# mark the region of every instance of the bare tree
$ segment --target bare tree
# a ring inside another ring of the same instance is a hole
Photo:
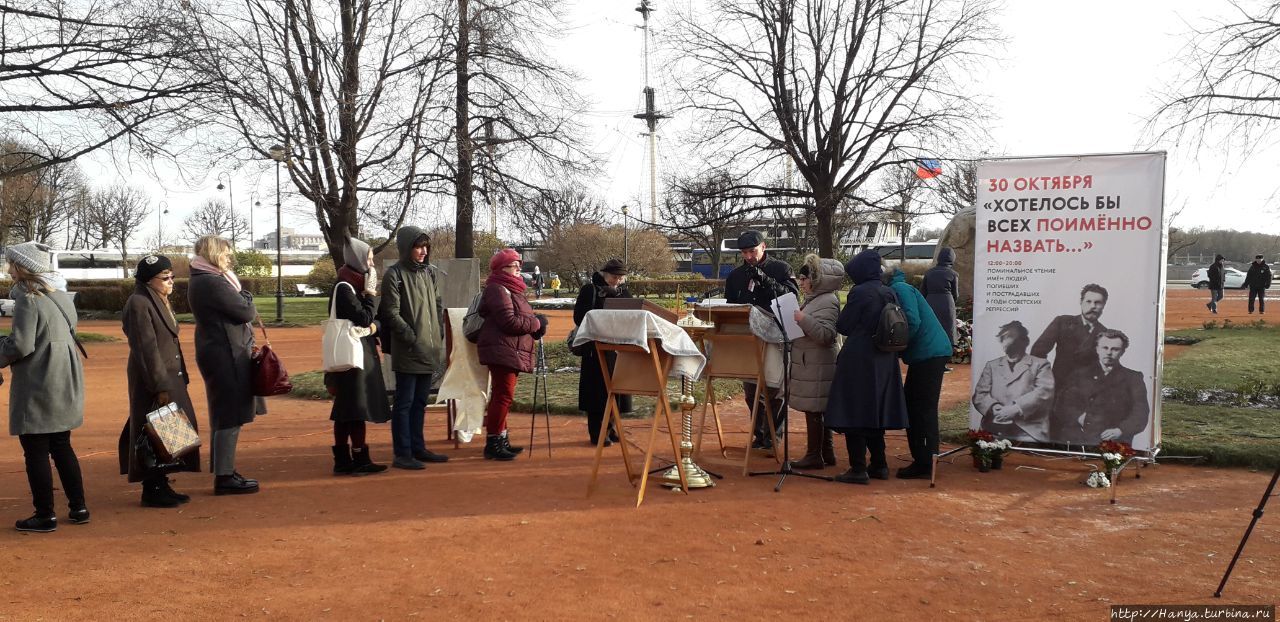
[[[604,226],[588,223],[581,223],[556,232],[539,253],[539,264],[555,269],[570,287],[579,286],[611,258],[623,256],[624,234],[629,248],[628,267],[634,275],[670,273],[675,268],[674,255],[665,236],[653,229],[645,229],[624,231],[621,226]]]
[[[580,139],[581,129],[575,119],[587,106],[574,87],[575,75],[549,57],[543,43],[566,31],[561,12],[562,0],[457,0],[453,24],[454,132],[456,158],[452,173],[455,197],[456,249],[458,257],[474,257],[474,218],[476,194],[489,202],[504,197],[508,205],[516,205],[533,196],[547,196],[568,181],[591,170],[595,163]]]
[[[61,163],[36,168],[25,173],[13,175],[0,180],[0,246],[11,237],[48,243],[65,228],[72,207],[71,202],[84,188],[84,176],[74,163]],[[35,147],[12,142],[2,142],[0,146],[0,169],[14,162],[29,162],[36,151]]]
[[[123,185],[114,185],[106,189],[95,192],[91,198],[90,219],[102,244],[118,243],[124,274],[128,277],[128,243],[141,227],[144,221],[151,212],[147,195],[141,190]]]
[[[737,187],[737,179],[729,172],[721,170],[675,179],[669,182],[664,201],[659,207],[660,227],[679,237],[689,240],[707,253],[712,267],[712,278],[719,278],[720,267],[723,262],[721,241],[741,226],[747,212],[747,191]]]
[[[561,229],[581,223],[598,223],[603,220],[606,210],[604,202],[580,189],[564,188],[537,193],[527,199],[517,199],[508,207],[507,212],[511,214],[518,229],[531,239],[544,243]]]
[[[232,241],[233,245],[237,244],[248,237],[248,220],[234,213],[225,201],[218,199],[211,199],[205,201],[202,205],[184,219],[183,226],[188,239],[193,242],[203,236],[212,234],[224,237]]]
[[[27,158],[0,169],[0,177],[23,174],[40,168],[69,162],[80,156],[124,139],[149,157],[165,153],[165,140],[179,129],[175,114],[206,93],[207,84],[196,76],[187,60],[192,50],[190,3],[186,0],[160,0],[153,2],[68,2],[64,0],[37,0],[0,6],[0,132],[34,146]]]
[[[1230,2],[1233,10],[1231,17],[1214,21],[1196,29],[1180,61],[1186,72],[1161,99],[1158,107],[1147,126],[1160,139],[1186,140],[1201,148],[1208,139],[1219,153],[1224,144],[1237,146],[1247,153],[1262,144],[1269,144],[1274,131],[1280,127],[1280,74],[1275,70],[1280,57],[1280,1],[1271,0],[1259,3]]]
[[[932,191],[938,199],[937,203],[938,211],[945,214],[953,215],[966,208],[974,206],[976,201],[977,178],[977,168],[978,160],[956,160],[943,163],[944,171],[942,175],[935,177],[931,183],[926,184]]]
[[[834,256],[836,216],[842,201],[860,201],[862,186],[883,168],[904,165],[954,143],[965,141],[979,128],[984,109],[968,91],[966,73],[998,38],[991,20],[995,5],[989,0],[712,0],[710,8],[683,10],[675,36],[677,52],[690,66],[684,88],[692,108],[707,120],[695,140],[707,164],[716,169],[730,162],[748,164],[747,179],[761,178],[788,157],[805,183],[791,189],[761,180],[738,184],[754,195],[813,210],[820,254]]]
[[[886,198],[878,208],[893,222],[897,224],[899,237],[901,257],[905,262],[907,241],[910,236],[911,225],[921,217],[936,212],[922,200],[924,186],[923,181],[916,173],[914,168],[898,167],[884,170],[881,179],[881,187]]]
[[[288,183],[311,204],[334,263],[340,263],[343,243],[360,233],[361,195],[396,198],[374,202],[378,211],[365,219],[385,224],[393,232],[398,228],[418,192],[439,190],[452,176],[438,172],[436,163],[446,159],[441,136],[447,134],[443,101],[447,16],[439,12],[440,3],[408,0],[337,0],[322,5],[304,0],[244,0],[226,5],[201,6],[202,69],[223,96],[196,113],[230,129],[237,141],[217,148],[262,159],[273,158],[283,162]]]

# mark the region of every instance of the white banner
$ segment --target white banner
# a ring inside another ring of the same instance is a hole
[[[1164,306],[1165,236],[1163,226],[1164,153],[1127,154],[991,160],[978,163],[974,303],[972,397],[969,424],[1015,440],[1095,446],[1105,439],[1126,442],[1141,452],[1160,445],[1159,405]]]

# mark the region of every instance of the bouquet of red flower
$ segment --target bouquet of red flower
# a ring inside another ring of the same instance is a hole
[[[1011,441],[1004,439],[997,439],[990,431],[969,429],[967,433],[967,444],[974,459],[975,466],[984,472],[992,468],[999,468],[1004,456],[1012,445]]]

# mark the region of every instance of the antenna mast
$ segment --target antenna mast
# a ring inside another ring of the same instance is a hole
[[[646,122],[648,130],[647,135],[649,140],[650,190],[650,222],[657,222],[656,161],[656,128],[659,120],[670,117],[657,112],[656,103],[655,89],[650,86],[649,65],[649,42],[650,38],[649,21],[650,14],[654,11],[649,0],[640,0],[640,4],[635,10],[641,14],[643,19],[644,55],[644,79],[645,85],[643,91],[645,106],[644,112],[632,116]]]

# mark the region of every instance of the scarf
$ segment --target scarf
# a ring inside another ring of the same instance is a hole
[[[366,283],[366,275],[357,271],[348,265],[343,265],[337,272],[337,276],[340,281],[348,283],[352,285],[358,294],[364,291]]]
[[[237,292],[242,291],[243,288],[238,278],[233,271],[229,270],[224,271],[219,268],[204,258],[197,255],[191,262],[190,267],[203,271],[221,275],[226,281],[232,285]]]
[[[490,273],[486,281],[486,285],[491,284],[498,284],[504,286],[514,294],[519,295],[523,295],[527,287],[521,276],[518,274],[513,275],[498,271]]]

